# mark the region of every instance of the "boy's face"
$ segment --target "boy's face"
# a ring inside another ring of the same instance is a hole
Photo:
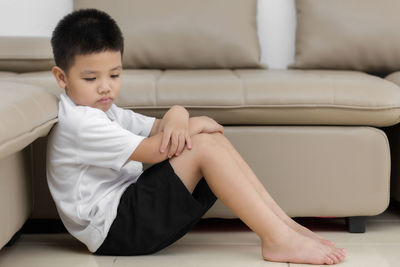
[[[65,89],[67,94],[76,105],[91,106],[89,107],[97,108],[105,112],[110,108],[114,100],[118,97],[121,87],[122,65],[120,52],[109,51],[102,52],[84,55],[77,55],[67,74],[64,71],[57,67],[53,67],[53,73],[61,87]]]

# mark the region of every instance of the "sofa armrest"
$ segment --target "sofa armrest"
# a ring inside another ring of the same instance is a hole
[[[31,149],[27,146],[39,137],[47,135],[53,125],[57,120],[57,114],[58,102],[57,97],[41,88],[34,86],[20,83],[1,81],[0,84],[0,211],[3,215],[0,220],[0,250],[22,226],[33,210],[33,202],[31,168]]]
[[[43,89],[35,86],[12,82],[0,82],[0,155],[0,159],[12,154],[23,149],[39,137],[47,135],[51,128],[57,120],[58,102],[56,96],[47,92]]]

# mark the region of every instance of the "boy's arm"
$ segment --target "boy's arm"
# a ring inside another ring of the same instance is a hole
[[[213,132],[215,127],[215,131],[219,131],[223,133],[223,127],[215,122],[214,120],[208,117],[204,116],[200,116],[198,117],[193,117],[189,118],[189,135],[192,136],[199,133],[204,132]],[[161,131],[160,128],[161,121],[160,119],[156,119],[152,127],[149,137],[153,136],[157,134]]]
[[[128,161],[131,160],[138,161],[144,163],[150,163],[152,164],[160,162],[168,158],[168,149],[164,151],[165,152],[160,152],[160,148],[163,137],[163,133],[159,132],[147,138],[143,139],[129,158]]]
[[[159,134],[159,127],[161,120],[159,119],[155,119],[155,121],[152,127],[151,131],[149,135],[149,137],[156,135],[158,132]]]
[[[132,160],[141,162],[154,164],[162,161],[169,158],[168,152],[171,145],[171,143],[169,143],[167,148],[164,152],[160,152],[160,149],[159,149],[163,139],[163,132],[159,132],[149,137],[144,139],[138,146],[132,154],[128,160]],[[221,132],[223,135],[224,131],[223,126],[219,124],[212,119],[208,117],[203,116],[201,117],[193,117],[189,119],[189,132],[191,136],[201,133]]]
[[[168,110],[165,114],[162,119],[156,119],[155,123],[154,123],[150,133],[150,137],[157,134],[161,132],[163,133],[163,137],[162,142],[160,145],[160,152],[164,152],[168,147],[170,157],[175,155],[179,155],[183,150],[186,144],[189,149],[191,148],[191,141],[189,133],[189,113],[183,106],[175,105]]]
[[[164,152],[160,152],[160,148],[163,138],[163,132],[159,131],[159,127],[161,120],[157,118],[154,123],[150,134],[148,138],[143,139],[143,140],[138,146],[129,158],[128,160],[132,160],[137,161],[144,163],[149,163],[154,164],[162,161],[169,158],[168,153],[171,143],[169,143],[167,148]],[[196,118],[190,118],[189,122],[190,128],[190,136],[197,134],[201,132],[201,125],[200,121]]]

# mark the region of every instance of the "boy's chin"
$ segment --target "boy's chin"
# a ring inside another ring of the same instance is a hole
[[[111,106],[107,108],[98,108],[104,112],[107,112],[110,108]]]
[[[101,110],[105,112],[109,110],[111,107],[112,103],[110,103],[106,105],[95,105],[97,106],[93,107]]]

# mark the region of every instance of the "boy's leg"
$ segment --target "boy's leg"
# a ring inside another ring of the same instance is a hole
[[[179,177],[184,181],[190,181],[193,174],[197,175],[195,182],[200,176],[204,176],[216,196],[226,205],[254,231],[258,234],[262,241],[264,258],[274,261],[306,263],[324,264],[331,264],[340,262],[344,257],[338,249],[319,243],[312,239],[298,233],[286,225],[271,209],[265,202],[247,178],[227,149],[223,147],[215,136],[208,134],[200,134],[192,137],[193,146],[192,150],[185,150],[181,155],[170,160],[172,166]]]
[[[212,133],[220,142],[230,153],[251,183],[252,183],[256,190],[266,203],[276,214],[279,217],[286,223],[295,230],[310,237],[321,241],[326,244],[334,245],[333,242],[324,239],[296,222],[285,213],[279,206],[266,190],[262,183],[260,181],[245,161],[225,136],[219,133]]]

